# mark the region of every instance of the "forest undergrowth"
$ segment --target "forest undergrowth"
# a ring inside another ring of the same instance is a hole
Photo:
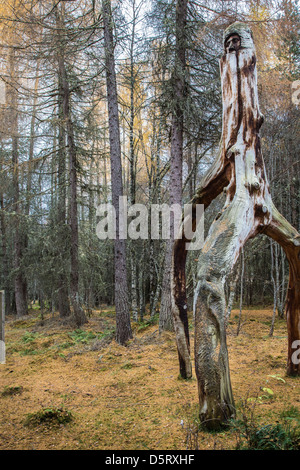
[[[104,307],[100,310],[93,310],[86,325],[79,329],[60,320],[58,316],[47,314],[41,319],[40,311],[32,309],[27,317],[20,319],[9,317],[6,323],[6,364],[0,365],[0,450],[49,450],[74,450],[78,449],[129,450],[261,449],[299,449],[300,400],[299,395],[299,378],[287,377],[285,371],[287,348],[286,321],[277,317],[273,336],[269,337],[272,309],[251,309],[243,311],[242,328],[237,337],[238,311],[233,309],[228,327],[228,344],[231,376],[237,412],[237,419],[219,432],[210,433],[200,428],[198,420],[197,383],[195,376],[189,381],[180,380],[174,334],[168,331],[159,336],[157,319],[150,321],[146,315],[144,322],[133,323],[134,337],[124,348],[114,341],[115,316],[112,308]],[[193,320],[190,316],[191,339],[193,344]]]

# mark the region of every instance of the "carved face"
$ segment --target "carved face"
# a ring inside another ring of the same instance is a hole
[[[239,35],[235,33],[235,34],[230,35],[227,39],[225,43],[225,47],[226,53],[228,53],[239,50],[241,46],[241,40]]]

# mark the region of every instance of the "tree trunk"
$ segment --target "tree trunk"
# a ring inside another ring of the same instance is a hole
[[[32,184],[32,172],[34,168],[33,160],[34,154],[35,131],[35,127],[37,112],[37,99],[39,80],[39,60],[36,69],[36,73],[34,89],[33,105],[30,128],[30,137],[28,161],[27,189],[25,212],[26,216],[29,216],[30,212],[30,207]]]
[[[227,305],[226,314],[226,322],[227,324],[230,318],[234,300],[236,288],[236,285],[239,277],[239,273],[238,269],[234,268],[236,269],[235,273],[233,272],[231,277],[229,289],[229,293]]]
[[[69,277],[68,275],[70,259],[69,249],[66,242],[70,236],[66,222],[66,153],[65,151],[66,143],[64,123],[63,106],[64,92],[62,84],[62,71],[60,70],[62,66],[62,61],[59,59],[58,90],[58,127],[58,148],[57,153],[58,191],[57,214],[58,246],[59,244],[59,263],[58,270],[59,270],[57,287],[58,293],[58,309],[61,318],[66,318],[71,314],[69,299]]]
[[[146,310],[145,291],[145,265],[144,261],[145,257],[145,242],[143,241],[141,257],[140,256],[139,269],[139,275],[138,279],[139,285],[139,318],[141,322],[143,321]]]
[[[130,204],[134,205],[136,201],[136,175],[137,157],[135,149],[134,125],[135,115],[135,96],[136,74],[134,63],[135,32],[136,26],[136,9],[135,0],[133,0],[132,5],[131,35],[130,50],[130,109],[129,130],[130,152],[129,160],[130,164],[130,180],[129,184]],[[130,257],[131,279],[131,308],[133,320],[137,322],[138,320],[139,309],[138,304],[138,288],[137,265],[137,256],[134,244],[134,242],[130,244]]]
[[[114,261],[116,320],[116,341],[124,345],[132,336],[130,320],[128,296],[126,254],[125,240],[119,237],[119,215],[120,211],[119,204],[119,198],[123,193],[121,154],[120,135],[117,94],[117,89],[115,67],[111,4],[109,0],[102,0],[102,9],[104,29],[105,58],[108,108],[109,122],[109,133],[111,164],[111,178],[112,202],[116,215],[116,238],[114,242]]]
[[[219,155],[203,180],[193,200],[193,204],[204,204],[205,209],[223,189],[227,197],[222,211],[218,215],[212,225],[199,257],[197,277],[198,281],[194,299],[195,317],[195,365],[198,385],[201,421],[211,428],[218,428],[222,422],[235,414],[235,409],[230,379],[225,326],[225,298],[224,285],[226,277],[231,271],[246,241],[260,233],[267,234],[283,246],[290,264],[290,280],[287,303],[287,316],[289,340],[288,347],[288,373],[296,375],[300,370],[299,364],[293,363],[293,353],[300,338],[300,287],[299,234],[279,213],[272,203],[261,152],[259,130],[263,121],[259,108],[257,91],[256,58],[251,30],[245,24],[235,23],[224,32],[225,51],[220,62],[223,99],[223,129]],[[180,369],[184,376],[190,376],[190,359],[187,353],[189,345],[188,335],[183,335],[186,318],[185,265],[186,253],[185,246],[186,238],[182,227],[182,239],[174,243],[172,285],[173,311],[174,317],[179,325],[180,335],[177,335],[177,343],[182,359]],[[192,218],[195,226],[195,219],[193,212],[186,217]]]
[[[239,315],[237,329],[236,336],[238,336],[240,332],[241,328],[241,322],[242,312],[243,300],[244,280],[244,267],[245,264],[244,251],[242,246],[241,253],[241,263],[240,282],[240,294]]]
[[[7,221],[7,217],[5,214],[5,208],[4,197],[3,184],[0,187],[0,218],[1,240],[2,267],[2,275],[0,287],[4,289],[5,293],[7,313],[11,313],[9,311],[11,304],[11,291],[9,279],[8,249]],[[0,172],[3,174],[2,162],[0,162]],[[1,151],[2,149],[2,142],[1,144]]]
[[[134,240],[132,244],[131,242],[130,257],[131,279],[131,309],[133,321],[136,322],[138,321],[139,310],[138,305],[138,279],[137,275],[136,254],[135,249],[133,245],[134,245]]]
[[[75,143],[74,137],[73,124],[70,113],[69,104],[69,100],[65,99],[65,118],[67,122],[67,138],[69,154],[69,167],[70,189],[70,230],[71,234],[70,253],[71,274],[70,277],[70,297],[76,324],[78,327],[85,323],[87,320],[79,298],[79,274],[78,251],[78,214],[77,191],[77,176],[78,166]],[[69,85],[67,81],[65,85]]]
[[[272,219],[269,225],[265,228],[264,233],[280,244],[284,250],[289,264],[289,282],[287,291],[286,306],[286,311],[288,335],[288,347],[287,370],[287,374],[293,376],[300,375],[300,364],[293,360],[295,349],[298,347],[300,338],[300,251],[300,235],[297,231],[279,212],[272,204]]]
[[[273,247],[274,243],[272,239],[270,241],[271,267],[271,278],[273,286],[273,312],[269,334],[270,337],[273,336],[276,315],[277,301],[277,293],[278,285],[276,281],[276,279],[274,275],[274,249]]]
[[[171,137],[170,178],[170,204],[178,204],[182,205],[182,173],[183,151],[184,117],[183,111],[184,105],[184,99],[186,95],[186,80],[185,76],[186,70],[186,28],[188,0],[178,0],[176,7],[176,24],[175,69],[173,75],[173,80],[174,86],[173,90],[176,103],[172,118]],[[174,221],[171,219],[170,228],[170,241],[166,248],[164,268],[159,326],[160,331],[173,329],[171,287],[170,283],[172,268],[172,253],[174,240],[175,236],[174,231]]]
[[[280,311],[279,309],[278,313],[281,319],[282,318],[284,317],[285,297],[286,293],[285,269],[285,256],[284,251],[282,247],[280,247],[281,263],[281,272],[282,286],[280,294],[280,298],[279,302],[280,306]]]
[[[170,224],[171,231],[170,238],[171,236],[170,242],[166,246],[164,261],[164,268],[162,282],[162,289],[160,310],[159,319],[159,331],[172,331],[174,327],[173,324],[172,316],[170,315],[172,311],[171,304],[171,297],[170,282],[171,272],[172,250],[172,244],[174,239],[172,234],[173,228],[173,223]]]
[[[9,67],[10,83],[8,95],[9,95],[11,132],[12,143],[13,193],[13,208],[15,220],[14,227],[14,263],[15,277],[14,281],[15,291],[15,297],[17,317],[22,317],[28,313],[27,296],[27,282],[23,270],[22,262],[24,251],[24,237],[22,231],[22,226],[20,222],[21,212],[20,198],[19,179],[19,147],[18,124],[18,106],[15,51],[11,46],[9,54]]]
[[[70,267],[71,271],[70,278],[70,298],[74,316],[75,323],[79,327],[87,321],[85,314],[81,306],[79,296],[79,276],[78,253],[78,232],[77,179],[78,164],[77,157],[74,134],[74,128],[72,119],[70,106],[71,96],[68,76],[65,63],[63,50],[58,59],[60,90],[62,94],[62,109],[67,139],[67,144],[69,159],[69,188],[70,200],[69,204],[70,244]],[[60,16],[56,6],[57,21],[60,28],[64,29],[64,21],[62,16]]]
[[[153,137],[153,153],[151,153],[151,167],[149,177],[149,204],[161,204],[161,154],[162,132],[162,117],[161,114],[157,120],[154,116],[153,126],[154,130]],[[157,312],[161,289],[161,281],[163,268],[162,257],[162,242],[153,240],[149,232],[149,259],[150,265],[149,269],[150,291],[150,315],[152,319]],[[161,218],[159,221],[159,233],[161,233]],[[165,77],[165,73],[163,72],[161,80],[164,81]],[[147,159],[145,159],[145,163],[147,163]]]

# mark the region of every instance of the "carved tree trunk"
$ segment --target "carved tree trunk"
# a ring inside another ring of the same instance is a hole
[[[294,341],[300,340],[300,235],[279,213],[272,203],[261,150],[259,131],[264,119],[259,109],[257,89],[256,58],[251,29],[241,23],[234,23],[224,33],[225,52],[220,61],[223,105],[223,130],[219,153],[214,163],[202,182],[192,201],[193,205],[204,204],[205,209],[223,189],[227,196],[224,207],[213,223],[198,260],[197,286],[194,297],[195,331],[195,366],[198,383],[201,421],[211,428],[216,428],[224,421],[235,414],[235,410],[230,378],[226,338],[226,310],[224,284],[247,240],[261,233],[265,233],[281,244],[287,256],[290,266],[290,279],[287,302],[288,344],[288,373],[296,375],[300,373],[299,364],[294,364],[292,358]],[[181,375],[186,378],[191,377],[191,363],[189,353],[185,282],[186,238],[182,227],[182,239],[175,241],[173,253],[172,292],[173,313],[180,364]],[[194,211],[186,217],[191,217],[195,228]]]

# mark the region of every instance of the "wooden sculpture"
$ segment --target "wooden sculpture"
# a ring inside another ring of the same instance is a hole
[[[218,155],[208,172],[204,177],[192,201],[193,207],[197,204],[203,204],[205,209],[223,190],[226,195],[226,200],[223,208],[212,224],[199,257],[197,273],[197,285],[194,295],[195,335],[195,368],[198,384],[201,421],[211,428],[215,428],[235,414],[234,400],[231,386],[226,339],[224,284],[247,240],[263,233],[275,240],[283,247],[289,263],[290,273],[286,305],[288,336],[288,350],[287,373],[291,375],[300,375],[300,366],[293,359],[293,354],[300,337],[300,235],[278,211],[272,202],[263,159],[259,132],[264,119],[259,108],[257,87],[256,56],[251,29],[244,23],[234,23],[224,31],[224,53],[220,61],[223,108],[223,119],[222,136]],[[174,242],[172,273],[172,307],[181,375],[184,379],[192,376],[187,312],[185,265],[187,252],[185,246],[188,241],[182,224],[182,237]],[[191,217],[195,228],[195,215],[195,209],[186,217]]]

